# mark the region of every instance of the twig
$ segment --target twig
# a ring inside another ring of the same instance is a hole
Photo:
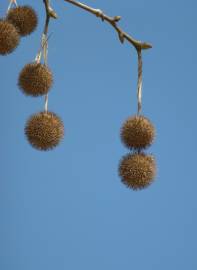
[[[119,27],[118,28],[117,22],[119,22],[121,18],[120,16],[111,17],[103,13],[103,11],[99,9],[95,9],[89,6],[77,1],[71,0],[65,0],[63,1],[68,2],[78,7],[83,9],[96,16],[102,19],[102,21],[106,21],[117,31],[121,44],[122,42],[123,44],[125,39],[129,42],[135,47],[137,51],[142,51],[140,50],[148,49],[152,48],[152,45],[148,43],[139,41],[135,39],[125,32]]]
[[[49,24],[51,18],[57,19],[58,17],[56,13],[51,7],[49,1],[50,0],[43,0],[45,6],[46,14],[46,19],[45,23],[44,32],[43,32],[46,36],[48,32],[48,28]]]
[[[142,54],[141,50],[139,50],[137,51],[138,55],[138,76],[137,91],[138,108],[138,116],[141,112],[142,106],[142,70],[143,66],[142,59]]]
[[[46,13],[46,17],[44,29],[42,37],[42,47],[44,55],[44,64],[47,65],[47,61],[48,47],[48,38],[50,37],[47,37],[48,33],[49,23],[51,18],[57,19],[57,15],[55,11],[54,11],[50,5],[50,0],[43,0],[45,7]],[[48,94],[46,94],[45,97],[45,112],[49,111],[48,110]]]

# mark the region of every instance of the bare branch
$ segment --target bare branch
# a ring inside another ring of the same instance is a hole
[[[120,16],[111,17],[103,13],[103,11],[99,9],[95,9],[89,6],[77,1],[71,0],[64,0],[64,1],[72,4],[87,11],[92,14],[102,19],[102,21],[107,21],[117,32],[121,43],[124,43],[125,39],[129,42],[135,47],[137,51],[139,51],[152,48],[152,45],[148,43],[139,41],[135,39],[125,32],[119,27],[118,28],[117,22],[119,22],[121,18]],[[46,1],[48,0],[43,0]]]
[[[44,32],[43,32],[46,36],[48,32],[48,28],[49,24],[51,18],[57,19],[58,17],[56,13],[52,8],[50,5],[49,0],[43,0],[45,6],[46,14],[46,19],[45,23]]]
[[[54,11],[50,5],[50,0],[43,0],[45,6],[46,14],[45,24],[42,37],[42,48],[44,56],[44,64],[47,65],[48,47],[48,33],[49,23],[51,18],[56,19],[57,19],[57,15],[55,11]],[[46,94],[45,97],[45,112],[49,111],[48,110],[48,94]],[[41,53],[40,56],[41,58]]]

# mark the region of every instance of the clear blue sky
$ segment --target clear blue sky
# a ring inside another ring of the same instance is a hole
[[[121,45],[113,29],[93,16],[60,0],[51,1],[59,16],[59,20],[52,22],[49,31],[53,33],[49,45],[49,64],[54,73],[55,82],[49,98],[49,109],[61,116],[65,125],[65,139],[59,147],[50,152],[40,152],[35,150],[27,143],[23,131],[26,120],[30,115],[43,109],[44,103],[43,98],[32,98],[24,96],[17,88],[17,76],[23,66],[34,59],[38,49],[44,21],[44,11],[42,1],[20,1],[21,4],[32,4],[38,12],[40,20],[39,28],[32,36],[23,39],[19,48],[11,55],[0,58],[1,89],[0,192],[0,270],[7,270],[80,270],[132,270],[193,270],[197,269],[196,247],[197,243],[197,201],[196,140],[197,132],[195,116],[196,112],[197,85],[196,78],[196,50],[197,46],[196,15],[197,3],[193,0],[157,1],[159,0],[86,1],[86,3],[103,10],[110,15],[122,15],[121,26],[136,38],[153,43],[153,49],[144,53],[143,114],[151,119],[157,128],[157,139],[154,145],[149,151],[157,157],[158,173],[155,183],[148,189],[138,192],[127,189],[122,185],[118,176],[117,169],[120,158],[129,151],[121,145],[119,134],[120,127],[125,119],[136,112],[136,81],[137,59],[135,50],[127,43]],[[0,16],[4,15],[8,1],[4,0],[0,4]]]

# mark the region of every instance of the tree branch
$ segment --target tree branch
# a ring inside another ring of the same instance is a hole
[[[48,28],[49,24],[51,18],[57,19],[58,17],[55,11],[51,8],[49,0],[43,0],[45,6],[46,14],[46,19],[45,23],[44,32],[43,32],[46,36],[48,32]]]
[[[44,64],[47,65],[48,46],[48,36],[47,38],[48,33],[49,23],[51,18],[56,19],[57,19],[57,15],[55,11],[54,11],[50,5],[50,0],[43,0],[45,7],[46,15],[45,24],[42,37],[42,46],[44,57]],[[46,94],[45,97],[45,112],[49,111],[48,110],[48,94]],[[41,54],[40,52],[40,56],[41,58]]]
[[[103,13],[103,11],[99,9],[95,9],[91,7],[80,2],[79,2],[72,0],[65,0],[63,1],[68,2],[78,7],[83,9],[96,16],[102,19],[102,21],[107,21],[117,32],[121,43],[124,43],[125,39],[133,45],[137,51],[139,51],[152,48],[152,45],[148,43],[139,41],[135,39],[125,32],[119,27],[118,28],[117,22],[120,21],[121,17],[119,16],[111,17]],[[43,0],[46,1],[48,0]]]

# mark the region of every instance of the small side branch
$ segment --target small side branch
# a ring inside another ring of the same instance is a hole
[[[55,11],[51,8],[49,0],[43,0],[45,6],[46,14],[46,19],[45,23],[44,32],[43,32],[46,36],[48,32],[48,28],[49,24],[51,18],[57,19],[58,17]]]
[[[48,35],[49,23],[51,18],[56,19],[57,19],[57,15],[55,11],[54,11],[50,5],[50,0],[43,0],[45,7],[46,15],[45,24],[42,37],[42,48],[44,56],[44,64],[47,65],[48,51]],[[46,94],[45,97],[45,104],[44,109],[45,107],[45,112],[49,111],[48,110],[48,94]],[[41,52],[40,54],[40,59],[41,57]]]
[[[99,9],[95,9],[89,6],[77,1],[71,0],[64,0],[64,1],[72,4],[87,11],[92,14],[102,19],[102,21],[106,21],[107,22],[117,31],[119,38],[122,44],[126,40],[132,44],[136,49],[138,51],[139,51],[152,48],[152,45],[148,43],[139,41],[135,39],[121,29],[117,24],[121,19],[121,17],[119,16],[111,17],[103,13],[103,11]],[[48,0],[43,0],[46,1]]]

